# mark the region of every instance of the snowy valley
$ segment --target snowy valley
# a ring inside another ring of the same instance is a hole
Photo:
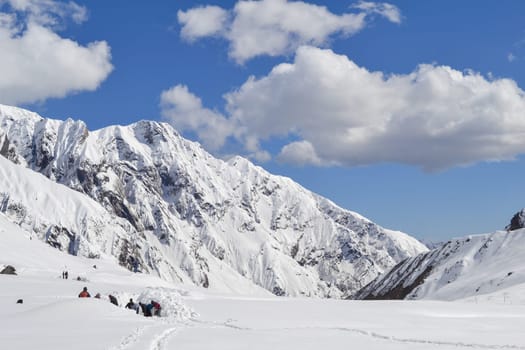
[[[525,270],[522,251],[525,244],[525,233],[518,216],[506,231],[454,239],[430,251],[423,244],[406,234],[384,228],[309,191],[289,179],[273,175],[238,156],[227,162],[214,158],[195,143],[185,140],[167,124],[147,121],[90,131],[82,121],[47,119],[26,110],[0,105],[0,270],[13,265],[17,275],[0,274],[0,349],[105,349],[112,350],[219,349],[310,349],[351,347],[361,349],[525,349]],[[130,298],[144,302],[154,299],[162,304],[162,317],[146,318],[122,307]],[[83,287],[102,295],[101,300],[76,298]],[[107,301],[110,294],[118,298],[119,308]],[[404,300],[342,300],[355,298],[362,299],[408,299]],[[70,279],[61,279],[62,271],[68,270]]]
[[[262,289],[249,295],[214,292],[200,287],[169,283],[151,275],[131,272],[118,265],[116,257],[102,255],[97,261],[97,269],[93,268],[93,259],[72,256],[31,237],[29,233],[8,221],[4,214],[0,214],[0,267],[9,263],[16,267],[16,275],[0,275],[0,348],[5,349],[97,349],[120,350],[215,349],[310,349],[351,347],[361,349],[525,349],[523,330],[525,323],[525,283],[474,299],[468,298],[451,302],[437,301],[351,301],[327,299],[276,297]],[[122,307],[129,299],[146,302],[152,298],[161,302],[164,312],[163,317],[146,318]],[[91,293],[101,292],[102,299],[76,297],[85,285]],[[113,306],[107,298],[110,293],[119,299],[120,307]],[[71,279],[61,279],[61,272],[67,267]],[[498,293],[506,293],[506,299],[502,299]],[[23,304],[16,304],[17,299],[23,299]]]

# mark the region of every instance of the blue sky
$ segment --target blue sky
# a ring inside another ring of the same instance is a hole
[[[91,129],[145,119],[169,121],[187,137],[203,143],[210,152],[223,157],[232,154],[246,155],[271,172],[290,177],[314,191],[389,228],[398,229],[427,240],[443,240],[451,237],[503,229],[514,212],[524,207],[520,180],[525,169],[525,98],[522,90],[525,86],[525,1],[396,1],[382,2],[265,0],[261,2],[213,1],[104,1],[0,0],[0,47],[11,53],[0,56],[0,103],[23,106],[48,117],[83,119]]]

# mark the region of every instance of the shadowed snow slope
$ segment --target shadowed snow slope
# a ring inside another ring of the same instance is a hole
[[[520,286],[525,287],[525,268],[524,262],[525,229],[519,229],[511,232],[501,231],[490,234],[476,235],[450,241],[442,246],[427,253],[410,258],[396,266],[384,275],[379,277],[358,293],[358,298],[371,299],[429,299],[454,300],[499,292],[504,294],[506,289],[510,288],[514,290]]]
[[[95,258],[108,253],[128,268],[157,274],[164,279],[217,289],[250,292],[263,288],[277,295],[335,297],[348,297],[378,275],[408,257],[427,251],[421,243],[404,233],[384,229],[358,214],[341,208],[284,177],[274,176],[239,156],[227,162],[214,158],[195,143],[185,140],[166,123],[143,121],[127,126],[113,126],[90,132],[82,121],[47,119],[26,110],[0,105],[0,153],[14,164],[43,174],[50,182],[1,162],[6,175],[0,182],[0,211],[53,246],[70,253]],[[15,186],[15,179],[31,176],[21,185]],[[67,194],[66,187],[78,192]]]

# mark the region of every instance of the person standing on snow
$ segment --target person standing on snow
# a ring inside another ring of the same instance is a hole
[[[152,300],[150,305],[152,305],[152,315],[159,316],[160,316],[161,307],[159,303],[153,300]]]
[[[126,305],[125,307],[129,309],[135,310],[138,315],[139,311],[139,305],[133,302],[133,299],[130,299],[130,300]]]
[[[82,291],[78,296],[80,298],[87,298],[91,297],[88,291],[87,292],[87,287],[84,287]]]
[[[144,317],[151,317],[151,309],[148,308],[148,305],[141,302],[139,302],[139,305],[142,310]]]
[[[116,306],[118,306],[118,301],[116,297],[112,295],[108,295],[110,302]]]

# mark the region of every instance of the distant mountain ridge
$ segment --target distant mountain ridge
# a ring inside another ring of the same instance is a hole
[[[523,255],[525,244],[525,229],[517,229],[513,231],[500,231],[488,234],[476,235],[450,240],[440,247],[401,262],[389,271],[375,279],[356,294],[356,299],[427,299],[454,300],[492,293],[521,284],[525,285],[525,266],[523,262]]]
[[[56,184],[65,185],[60,196],[49,194],[50,208],[61,207],[61,198],[73,198],[69,214],[66,207],[62,218],[34,204],[23,188],[13,189],[7,181],[0,182],[0,209],[12,220],[31,229],[35,235],[60,249],[76,254],[95,257],[99,254],[113,254],[123,266],[155,273],[168,280],[239,292],[261,287],[277,295],[332,297],[349,297],[381,273],[403,260],[428,250],[419,241],[403,233],[382,228],[358,214],[341,208],[286,178],[272,175],[243,158],[237,157],[227,162],[214,158],[195,143],[184,139],[168,124],[144,120],[127,126],[112,126],[90,132],[82,121],[47,119],[27,110],[0,105],[0,154],[15,164],[1,163],[13,176],[28,177],[27,186],[32,186],[34,174],[11,167],[25,167],[43,175]],[[58,191],[55,185],[41,184],[42,191]],[[88,197],[89,211],[79,196]]]

